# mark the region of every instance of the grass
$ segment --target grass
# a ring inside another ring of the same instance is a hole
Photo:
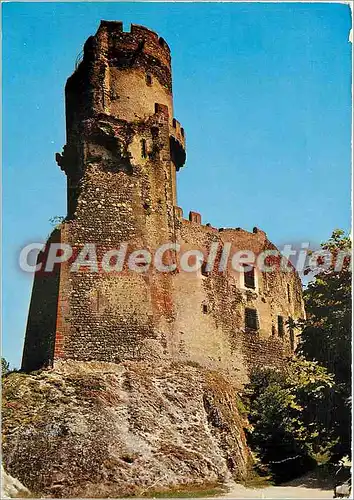
[[[150,489],[140,494],[141,497],[152,498],[194,498],[211,497],[225,493],[226,489],[219,484],[212,484],[210,485],[190,485],[170,487],[168,490],[154,490]]]
[[[200,498],[211,497],[222,494],[225,491],[221,489],[205,489],[207,490],[195,491],[191,491],[185,490],[183,491],[157,492],[152,495],[149,495],[149,497],[158,498]],[[142,495],[145,497],[147,495]]]
[[[242,483],[246,488],[266,488],[275,484],[273,483],[272,478],[270,475],[266,476],[260,475],[254,468],[250,473],[247,479],[243,480]]]

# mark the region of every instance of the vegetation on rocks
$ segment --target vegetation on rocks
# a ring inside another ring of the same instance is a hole
[[[12,373],[5,378],[3,388],[3,450],[6,470],[21,481],[33,494],[52,497],[108,497],[136,495],[145,496],[159,492],[212,489],[230,479],[246,479],[251,461],[243,430],[245,421],[238,413],[235,401],[237,396],[231,384],[217,373],[190,366],[165,364],[153,366],[142,362],[109,363],[68,361],[60,363],[55,369],[29,374]]]

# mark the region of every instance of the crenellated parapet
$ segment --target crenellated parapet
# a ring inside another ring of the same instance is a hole
[[[173,115],[172,93],[171,58],[169,48],[165,41],[154,32],[142,26],[132,25],[129,32],[124,32],[122,22],[108,21],[102,21],[96,34],[88,38],[84,46],[83,56],[74,73],[67,81],[65,90],[66,98],[66,114],[67,136],[68,141],[76,142],[81,133],[80,124],[84,119],[103,113],[128,121],[143,120],[154,114],[155,103],[161,103],[168,107],[171,124]],[[178,142],[183,143],[179,133]]]
[[[114,55],[114,51],[116,50],[120,51],[122,49],[121,45],[124,44],[127,52],[134,52],[139,48],[141,53],[142,52],[152,57],[158,57],[163,64],[170,66],[171,61],[170,50],[166,41],[155,32],[143,26],[135,24],[131,24],[130,31],[123,31],[123,23],[119,21],[108,21],[102,20],[96,35],[97,38],[102,40],[111,38],[107,48],[113,52],[107,54],[108,58]]]
[[[177,171],[179,171],[181,167],[185,164],[186,158],[185,135],[184,129],[178,121],[174,117],[170,126],[170,145],[172,161],[174,162]]]
[[[185,136],[185,132],[179,121],[174,118],[173,117],[172,124],[170,127],[170,135],[173,136],[176,141],[180,143],[181,147],[185,149],[185,145],[186,141]]]
[[[165,40],[152,30],[132,23],[130,32],[123,31],[123,23],[118,21],[101,21],[99,28],[96,34],[88,38],[84,46],[83,57],[82,61],[76,70],[80,70],[80,66],[92,63],[92,60],[99,58],[118,68],[132,69],[134,67],[142,67],[153,74],[160,79],[163,85],[172,90],[171,73],[171,59],[170,50]]]
[[[218,228],[214,227],[209,223],[205,224],[202,224],[202,217],[200,213],[195,211],[189,211],[188,219],[183,218],[183,208],[176,206],[174,208],[174,214],[177,220],[184,222],[187,224],[191,223],[206,229],[208,232],[212,231],[221,234],[224,240],[228,236],[231,240],[244,235],[248,237],[256,239],[260,241],[267,241],[267,235],[264,231],[257,227],[253,227],[253,231],[249,231],[240,227],[232,228],[226,228],[222,227]]]

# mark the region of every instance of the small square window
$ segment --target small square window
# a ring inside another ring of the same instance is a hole
[[[257,309],[247,308],[245,310],[245,327],[254,330],[258,330],[259,328]]]

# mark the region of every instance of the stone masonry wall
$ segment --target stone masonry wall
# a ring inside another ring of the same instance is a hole
[[[229,372],[241,383],[246,381],[250,369],[257,365],[278,365],[284,357],[291,355],[296,345],[296,335],[286,324],[289,318],[295,320],[304,316],[301,281],[293,268],[287,273],[277,271],[264,273],[256,269],[256,286],[254,290],[245,287],[242,274],[228,268],[225,274],[221,274],[217,268],[219,262],[217,258],[213,271],[204,275],[202,270],[190,273],[180,272],[175,276],[173,301],[176,307],[175,335],[179,348],[180,359],[194,361],[211,368]],[[257,255],[264,250],[276,249],[269,241],[264,232],[255,228],[253,233],[240,229],[231,229],[221,230],[179,217],[178,240],[184,250],[199,248],[208,255],[211,243],[218,243],[220,251],[226,243],[231,243],[230,256],[241,250],[251,250]],[[245,307],[255,309],[258,315],[259,330],[250,330],[245,327]],[[278,331],[278,315],[284,318],[284,334]]]

